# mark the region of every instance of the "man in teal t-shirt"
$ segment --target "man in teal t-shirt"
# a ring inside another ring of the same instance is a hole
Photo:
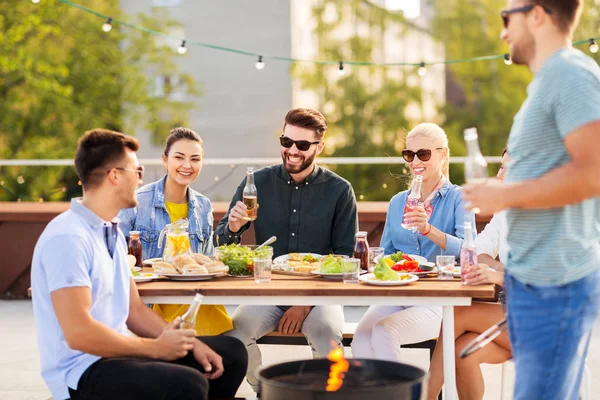
[[[578,399],[581,375],[592,327],[600,306],[600,69],[594,59],[571,47],[572,35],[582,9],[582,0],[509,0],[507,9],[501,13],[505,27],[501,38],[510,44],[513,63],[527,66],[535,75],[527,90],[528,96],[515,117],[508,142],[508,152],[511,157],[504,186],[493,181],[482,185],[465,185],[464,196],[471,209],[478,208],[486,215],[507,208],[509,254],[507,264],[507,306],[510,337],[517,370],[514,399]]]

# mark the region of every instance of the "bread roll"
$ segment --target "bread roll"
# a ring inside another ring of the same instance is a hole
[[[208,271],[208,273],[228,273],[229,271],[229,267],[222,262],[220,261],[211,261],[211,262],[204,265]]]
[[[158,274],[175,274],[179,273],[175,267],[175,266],[169,263],[165,262],[154,262],[153,264],[154,272]]]
[[[192,257],[198,264],[203,265],[212,262],[213,260],[207,256],[203,254],[198,253],[194,253],[193,255],[192,253]]]
[[[193,275],[202,274],[200,275],[208,274],[208,270],[203,266],[196,263],[192,263],[194,264],[189,264],[184,266],[182,269],[182,274],[187,275]]]
[[[176,269],[181,273],[182,273],[183,267],[190,264],[194,264],[199,265],[190,255],[178,255],[173,258],[173,263]]]

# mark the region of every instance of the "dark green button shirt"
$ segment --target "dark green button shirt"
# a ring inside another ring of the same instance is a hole
[[[352,255],[358,224],[356,199],[351,184],[347,181],[329,170],[316,166],[313,172],[304,182],[294,183],[282,164],[260,169],[254,173],[260,207],[254,225],[256,244],[262,243],[272,236],[277,236],[277,240],[273,245],[275,257],[292,252],[310,252],[323,255],[332,254]],[[240,242],[242,233],[249,228],[251,223],[246,224],[235,234],[230,232],[228,228],[229,211],[241,199],[246,180],[245,178],[237,189],[227,213],[219,223],[215,233],[215,238],[220,245]]]

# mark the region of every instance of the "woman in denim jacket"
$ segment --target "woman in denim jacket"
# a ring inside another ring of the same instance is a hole
[[[162,160],[167,172],[166,176],[137,190],[138,207],[125,209],[119,213],[120,227],[127,238],[130,231],[139,231],[142,245],[144,259],[163,257],[164,243],[158,248],[159,233],[165,226],[182,218],[189,219],[189,234],[192,251],[210,256],[214,254],[213,237],[213,220],[212,205],[208,198],[195,191],[189,185],[199,176],[202,166],[203,152],[203,142],[197,133],[189,129],[180,127],[172,130],[167,140]],[[196,330],[199,336],[216,335],[232,329],[232,322],[223,306],[203,305],[198,313]],[[186,312],[190,305],[165,305],[155,304],[153,308],[169,321]]]

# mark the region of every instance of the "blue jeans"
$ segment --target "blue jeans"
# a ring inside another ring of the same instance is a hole
[[[592,328],[600,309],[600,269],[586,277],[563,286],[537,286],[523,283],[508,274],[506,279],[508,323],[513,355],[516,367],[516,377],[514,400],[551,399],[566,400],[579,398],[579,389]]]

